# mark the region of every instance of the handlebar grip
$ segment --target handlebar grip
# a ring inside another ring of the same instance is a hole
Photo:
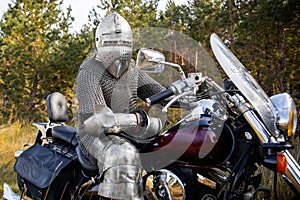
[[[146,99],[147,105],[150,106],[159,102],[175,94],[174,93],[174,92],[172,88],[168,88],[168,89],[162,91]]]

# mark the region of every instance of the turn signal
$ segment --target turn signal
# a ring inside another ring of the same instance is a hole
[[[291,108],[289,115],[290,122],[289,120],[288,125],[287,136],[289,137],[293,136],[293,132],[294,122],[294,113],[292,109]]]
[[[284,154],[280,153],[277,153],[277,171],[278,173],[282,173],[286,171],[287,167],[287,160]]]

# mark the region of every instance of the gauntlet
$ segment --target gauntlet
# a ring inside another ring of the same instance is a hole
[[[135,136],[152,135],[158,133],[162,128],[162,124],[160,118],[153,118],[148,116],[144,111],[140,110],[133,113],[128,114],[124,113],[114,113],[108,106],[98,105],[95,109],[94,115],[89,118],[84,122],[83,126],[87,134],[97,137],[104,133],[107,134],[112,133],[116,134],[117,133],[124,132],[130,135]]]

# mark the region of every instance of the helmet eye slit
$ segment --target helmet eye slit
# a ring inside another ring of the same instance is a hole
[[[112,46],[119,46],[132,47],[132,43],[131,41],[119,40],[105,40],[107,41],[102,41],[102,45],[103,47],[107,46],[105,47]]]

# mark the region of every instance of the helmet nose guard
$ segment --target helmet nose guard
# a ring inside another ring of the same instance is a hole
[[[133,39],[132,32],[131,28],[129,24],[122,16],[115,12],[104,18],[97,27],[95,37],[96,48],[97,50],[96,59],[100,60],[111,74],[117,78],[126,71],[127,71],[129,67],[132,54],[133,44]]]

